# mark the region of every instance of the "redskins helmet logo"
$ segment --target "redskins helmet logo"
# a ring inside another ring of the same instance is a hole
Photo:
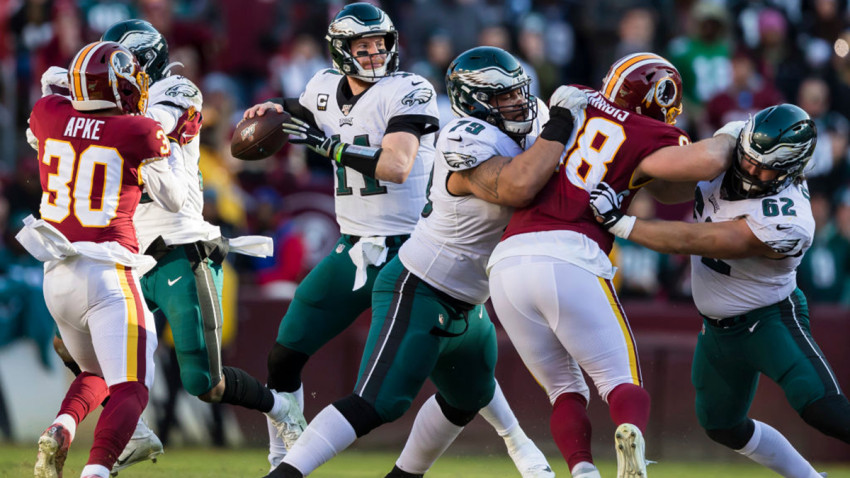
[[[110,62],[112,68],[118,76],[129,79],[134,79],[135,73],[135,66],[132,58],[126,51],[118,50],[111,55]]]

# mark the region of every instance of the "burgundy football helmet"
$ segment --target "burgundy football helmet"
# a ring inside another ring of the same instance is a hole
[[[625,56],[614,63],[603,80],[602,94],[610,101],[625,109],[660,120],[672,125],[676,123],[676,118],[682,111],[682,81],[679,72],[669,61],[658,55],[645,52]]]
[[[95,42],[85,46],[73,59],[68,69],[69,85],[73,107],[80,111],[90,111],[118,107],[128,114],[144,114],[147,105],[148,95],[149,77],[141,68],[136,58],[127,48],[115,42]]]

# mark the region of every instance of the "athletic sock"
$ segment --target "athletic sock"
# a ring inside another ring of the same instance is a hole
[[[410,434],[401,454],[396,462],[396,466],[407,473],[416,474],[424,474],[451,444],[463,429],[449,421],[438,404],[436,397],[432,395],[423,405],[417,414]]]
[[[108,478],[110,475],[110,470],[102,465],[96,465],[89,464],[84,467],[81,473],[82,477],[93,475],[103,478]]]
[[[225,388],[223,392],[221,402],[236,405],[266,413],[271,412],[275,402],[273,394],[263,384],[243,370],[233,367],[224,366],[221,371],[225,381]]]
[[[58,416],[67,415],[71,417],[75,423],[79,423],[109,395],[109,390],[103,378],[87,372],[83,372],[77,376],[70,386],[61,405]]]
[[[553,438],[561,453],[571,469],[581,462],[593,462],[591,451],[591,423],[587,413],[587,400],[580,393],[565,393],[558,396],[553,407],[550,423],[550,427]]]
[[[53,424],[61,425],[64,429],[68,431],[72,442],[74,440],[77,424],[75,420],[71,415],[63,413],[57,416],[53,422]]]
[[[650,397],[647,391],[641,387],[633,384],[621,384],[617,386],[608,394],[607,399],[610,415],[616,426],[626,423],[634,424],[641,432],[645,434],[650,412]]]
[[[282,461],[294,467],[306,476],[352,444],[357,438],[355,430],[338,409],[334,405],[329,405],[322,410],[310,423],[301,436]]]
[[[785,477],[800,478],[821,478],[821,476],[811,465],[790,443],[779,431],[764,423],[754,420],[755,427],[753,434],[748,443],[741,449],[736,451],[741,454]]]
[[[123,382],[109,388],[111,399],[104,409],[96,426],[94,434],[94,440],[87,465],[102,465],[108,469],[112,467],[134,432],[139,419],[148,401],[148,390],[141,382]]]
[[[488,405],[480,410],[479,414],[494,428],[498,435],[504,438],[508,437],[513,430],[518,427],[518,421],[508,403],[498,382],[496,382],[494,396]]]

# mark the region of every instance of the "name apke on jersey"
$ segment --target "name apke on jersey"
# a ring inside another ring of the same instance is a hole
[[[745,218],[750,229],[757,238],[778,253],[785,254],[785,258],[777,259],[759,256],[737,259],[717,259],[691,256],[693,292],[694,301],[701,313],[710,317],[719,318],[734,316],[778,302],[788,296],[796,286],[796,269],[813,240],[814,224],[806,184],[794,184],[774,195],[764,197],[729,201],[720,197],[720,188],[726,172],[713,180],[699,182],[695,191],[694,219],[699,222],[720,222]]]
[[[354,104],[340,104],[338,94],[341,82],[348,81],[338,71],[331,69],[318,72],[310,81],[299,99],[299,103],[312,113],[317,126],[328,136],[337,136],[342,141],[355,146],[379,146],[392,118],[409,115],[432,118],[434,132],[439,122],[433,87],[423,78],[414,74],[399,72],[383,78],[360,95]],[[350,168],[335,164],[335,211],[342,233],[363,236],[384,236],[408,234],[412,231],[425,204],[425,191],[429,172],[433,163],[434,145],[433,132],[422,135],[416,159],[406,181],[401,184],[378,181]],[[357,196],[355,202],[349,199]]]
[[[104,120],[94,119],[95,118],[73,117],[72,115],[69,119],[64,131],[63,136],[97,141],[101,139],[101,129],[105,122]]]

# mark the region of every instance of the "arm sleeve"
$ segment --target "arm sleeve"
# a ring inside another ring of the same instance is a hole
[[[181,148],[172,142],[171,152],[168,158],[156,157],[143,161],[140,167],[140,176],[147,194],[157,205],[170,212],[176,212],[181,209],[187,196],[188,189],[185,184],[187,175],[183,160],[183,156]]]
[[[804,227],[797,224],[789,225],[785,228],[781,224],[779,230],[774,222],[764,223],[760,223],[752,216],[747,216],[746,219],[748,225],[755,236],[762,242],[770,247],[774,252],[788,256],[795,256],[800,255],[806,251],[811,243],[811,237]]]
[[[450,171],[461,171],[475,168],[482,163],[499,154],[496,147],[497,139],[490,129],[484,128],[479,122],[469,121],[467,117],[465,120],[455,120],[447,125],[438,142],[438,146]]]
[[[437,96],[433,87],[425,78],[417,75],[412,75],[395,79],[400,83],[390,100],[388,126],[385,134],[396,131],[407,131],[418,136],[435,132],[439,130],[439,112],[436,101]]]

